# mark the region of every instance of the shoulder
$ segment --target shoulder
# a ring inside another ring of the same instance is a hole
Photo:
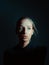
[[[16,50],[17,52],[19,48],[17,47],[19,46],[15,46],[11,48],[6,48],[8,49],[4,50],[4,56],[10,55],[16,53]]]
[[[4,51],[4,55],[6,55],[9,54],[7,55],[14,53],[15,52],[14,48],[9,48]]]
[[[34,48],[34,50],[40,53],[47,53],[47,47],[43,46],[39,46],[39,47]]]
[[[47,47],[43,46],[39,47],[36,47],[34,50],[34,54],[39,58],[43,59],[43,61],[46,57],[47,53]]]
[[[46,52],[47,51],[47,47],[43,46],[39,46],[39,47],[34,48],[39,51],[45,51]]]
[[[42,50],[46,50],[48,48],[45,46],[37,46],[36,49]]]

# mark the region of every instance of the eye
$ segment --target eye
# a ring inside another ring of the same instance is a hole
[[[32,28],[28,27],[29,30]]]
[[[23,28],[21,25],[19,28],[19,32],[20,32],[24,29]]]

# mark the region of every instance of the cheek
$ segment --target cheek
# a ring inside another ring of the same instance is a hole
[[[33,34],[33,30],[31,30],[27,32],[29,33],[27,34],[32,35]]]
[[[27,35],[28,35],[29,39],[32,35],[32,31],[29,31]]]
[[[28,40],[30,40],[32,36],[31,33],[30,35],[29,33]]]
[[[28,36],[30,37],[34,34],[34,30],[30,30],[32,31],[28,32]]]

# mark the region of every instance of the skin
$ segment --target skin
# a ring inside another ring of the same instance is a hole
[[[34,34],[34,28],[33,30],[32,20],[28,19],[23,19],[22,21],[21,19],[21,24],[20,24],[18,38],[19,36],[19,42],[20,44],[23,48],[27,46],[29,43],[33,34]]]

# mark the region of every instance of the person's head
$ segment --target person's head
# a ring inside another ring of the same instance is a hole
[[[30,41],[32,36],[35,34],[36,35],[37,30],[35,26],[34,21],[28,17],[24,17],[20,18],[17,22],[16,29],[16,33],[18,36],[20,41],[22,41],[26,42]]]

